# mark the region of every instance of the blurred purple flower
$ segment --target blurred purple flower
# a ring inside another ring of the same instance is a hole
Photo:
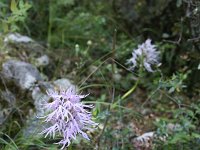
[[[138,44],[138,48],[133,50],[132,55],[132,59],[131,57],[128,61],[129,64],[133,64],[132,65],[130,68],[132,71],[136,66],[141,65],[149,72],[153,72],[152,67],[151,69],[151,65],[154,65],[159,63],[159,60],[158,62],[160,52],[156,51],[155,45],[151,44],[151,40],[149,39],[147,39],[143,44],[139,45]]]
[[[51,122],[52,126],[49,127],[42,131],[42,134],[46,134],[45,137],[49,135],[53,137],[54,138],[56,133],[59,133],[62,137],[63,138],[60,142],[56,143],[62,145],[62,149],[69,146],[71,142],[69,142],[73,139],[76,139],[76,134],[81,134],[85,139],[89,140],[89,139],[88,135],[83,131],[88,130],[97,125],[98,124],[91,120],[92,116],[90,112],[86,110],[94,107],[91,105],[85,105],[79,101],[81,100],[81,99],[86,97],[88,95],[78,95],[75,93],[75,89],[71,88],[67,89],[69,90],[63,91],[65,90],[60,90],[59,92],[55,91],[49,91],[47,92],[48,96],[52,98],[52,102],[44,104],[46,110],[47,109],[50,113],[46,116],[45,116],[41,118],[45,118],[45,122]]]

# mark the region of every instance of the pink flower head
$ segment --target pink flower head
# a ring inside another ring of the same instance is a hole
[[[151,65],[157,64],[160,62],[158,61],[159,55],[160,54],[157,50],[156,52],[156,48],[155,45],[151,44],[151,40],[149,39],[147,39],[143,44],[139,45],[138,44],[138,48],[133,50],[132,55],[132,59],[131,57],[128,61],[128,63],[132,64],[131,68],[129,68],[133,70],[136,66],[143,64],[141,65],[149,72],[153,72],[152,67],[151,69]]]
[[[92,116],[91,113],[86,109],[88,109],[94,108],[93,107],[92,105],[85,105],[79,101],[89,95],[77,95],[74,88],[70,88],[67,90],[60,90],[59,92],[55,91],[49,91],[47,92],[48,96],[52,98],[53,101],[45,104],[45,109],[47,109],[50,113],[46,116],[42,117],[45,118],[45,122],[49,122],[53,125],[49,127],[42,131],[42,134],[46,134],[45,137],[49,135],[53,137],[54,138],[56,133],[58,133],[62,136],[62,140],[56,144],[62,144],[62,149],[69,146],[71,142],[69,142],[73,139],[76,139],[76,135],[78,134],[82,135],[85,139],[89,140],[88,136],[85,132],[86,129],[91,129],[91,127],[95,126],[98,124],[91,120]]]

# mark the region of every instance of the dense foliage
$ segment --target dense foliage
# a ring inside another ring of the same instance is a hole
[[[0,46],[0,55],[5,56],[5,50],[3,39],[8,33],[17,32],[30,37],[36,40],[44,46],[52,61],[51,65],[45,68],[38,68],[51,80],[58,78],[66,77],[74,81],[81,91],[85,93],[90,93],[85,103],[92,103],[96,105],[92,111],[95,121],[99,123],[97,129],[88,133],[91,138],[89,142],[82,139],[75,140],[69,149],[139,149],[200,149],[200,124],[199,120],[200,112],[200,7],[200,1],[196,0],[100,0],[96,1],[88,0],[2,0],[0,3]],[[53,140],[34,137],[27,142],[20,133],[25,123],[14,118],[20,118],[13,113],[5,124],[1,125],[0,143],[0,149],[8,149],[12,148],[21,149],[55,149],[60,148]],[[144,69],[140,65],[133,70],[129,70],[130,64],[127,64],[127,60],[131,58],[133,50],[134,50],[148,39],[151,39],[156,48],[159,53],[159,63],[153,67],[154,72],[149,72]],[[143,139],[143,142],[138,143],[135,139],[144,133],[150,131],[154,131],[153,139]],[[29,103],[27,108],[33,107],[33,104]],[[18,108],[22,105],[20,101]],[[19,56],[17,53],[13,55]]]

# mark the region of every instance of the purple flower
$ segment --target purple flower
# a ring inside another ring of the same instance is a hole
[[[98,124],[91,120],[92,116],[90,112],[86,109],[90,109],[94,107],[91,105],[85,105],[79,101],[81,100],[81,99],[86,97],[88,95],[79,95],[75,93],[75,89],[71,88],[67,89],[69,90],[60,90],[59,92],[55,91],[49,91],[47,92],[48,96],[52,98],[52,102],[47,103],[43,106],[49,111],[49,115],[42,117],[45,118],[45,122],[49,122],[53,125],[49,127],[42,131],[42,134],[45,134],[45,137],[49,135],[53,137],[54,138],[57,133],[61,136],[62,136],[62,140],[56,144],[62,144],[62,149],[69,146],[71,142],[69,142],[73,139],[76,139],[76,135],[78,134],[82,135],[85,139],[89,140],[89,139],[88,135],[84,131],[90,129]]]
[[[128,61],[129,64],[133,64],[132,65],[130,68],[132,71],[136,66],[141,65],[148,71],[151,72],[153,72],[152,67],[151,69],[151,65],[154,65],[159,63],[158,58],[159,58],[159,54],[161,54],[157,51],[156,50],[155,45],[151,44],[151,40],[149,39],[147,39],[143,44],[139,45],[138,44],[138,48],[133,50],[132,55],[132,59],[131,57]]]

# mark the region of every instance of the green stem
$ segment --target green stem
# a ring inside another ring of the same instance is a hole
[[[122,97],[121,99],[123,100],[124,99],[130,95],[137,87],[139,83],[142,76],[143,68],[143,66],[140,66],[139,69],[139,77],[131,89],[126,92]],[[143,62],[143,57],[140,59],[142,59],[141,62]]]
[[[48,38],[47,36],[48,40],[47,38],[48,41],[48,45],[50,49],[51,45],[51,35],[52,21],[52,1],[50,0],[49,3],[49,19],[48,32]]]
[[[108,102],[104,102],[94,101],[82,101],[83,104],[98,104],[108,106],[112,107],[110,108],[113,109],[117,107],[123,109],[127,111],[129,111],[133,113],[137,116],[141,117],[142,115],[139,113],[135,111],[131,108],[130,108],[116,104],[118,103],[118,101],[113,104]]]
[[[68,148],[68,150],[72,150],[72,146],[71,144]]]
[[[123,100],[124,99],[132,93],[136,88],[139,82],[139,79],[138,79],[131,89],[126,92],[122,97],[121,99]]]
[[[110,106],[112,106],[110,107],[114,106],[112,103],[105,102],[93,101],[83,101],[82,103],[86,104],[90,103],[88,104],[100,104]],[[121,106],[116,104],[115,106],[120,108],[128,110],[132,110],[126,107],[122,106]]]

